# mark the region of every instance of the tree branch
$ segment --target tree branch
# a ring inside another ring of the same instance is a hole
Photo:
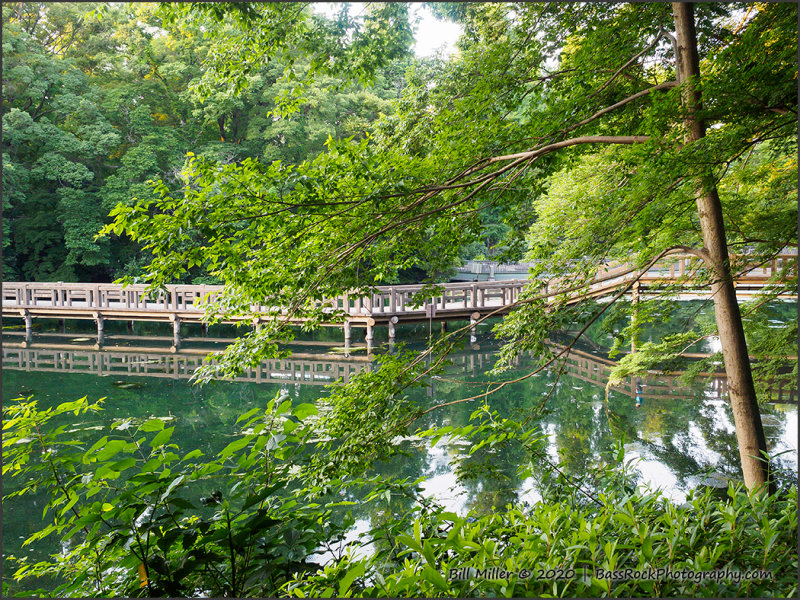
[[[670,81],[652,87],[632,95],[620,101],[601,110],[584,120],[567,128],[562,130],[564,134],[590,122],[611,111],[624,105],[634,100],[658,90],[675,88],[678,84],[677,81]]]
[[[657,44],[660,38],[666,34],[662,29],[650,45],[629,60],[621,67],[602,85],[594,92],[587,97],[587,100],[598,94],[609,85],[628,67],[636,61],[642,56],[654,48]]]

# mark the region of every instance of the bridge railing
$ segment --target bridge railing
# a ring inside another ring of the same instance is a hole
[[[50,282],[40,283],[4,282],[2,288],[2,303],[5,308],[46,308],[89,311],[95,310],[104,311],[191,312],[201,313],[200,300],[208,294],[209,300],[215,300],[222,290],[222,286],[206,285],[169,285],[166,290],[147,294],[145,284],[135,284],[124,287],[118,284],[97,284]],[[318,303],[333,309],[342,310],[353,316],[426,312],[426,305],[435,305],[438,310],[479,309],[502,306],[514,302],[527,281],[523,280],[454,284],[443,285],[439,295],[430,298],[421,305],[412,305],[412,298],[424,288],[420,285],[384,286],[367,295],[347,294]],[[270,307],[258,303],[251,306],[254,313],[268,312]]]
[[[333,305],[353,315],[367,315],[425,313],[432,305],[437,311],[494,308],[510,304],[517,300],[520,292],[528,282],[524,280],[508,280],[499,282],[453,283],[442,285],[439,295],[430,297],[421,304],[416,304],[411,300],[425,287],[421,285],[406,285],[378,287],[376,291],[365,296],[345,295],[338,298]]]
[[[2,301],[4,306],[77,309],[139,310],[156,311],[182,311],[201,310],[196,307],[197,300],[209,292],[218,293],[223,286],[191,285],[179,285],[167,286],[167,292],[160,291],[153,294],[147,294],[145,284],[135,284],[124,287],[118,284],[112,284],[16,282],[2,282]]]
[[[212,302],[222,292],[222,286],[210,285],[168,285],[165,290],[147,294],[145,284],[128,285],[49,282],[2,282],[2,305],[7,309],[47,308],[71,310],[178,312],[201,313],[200,300],[208,294]],[[523,287],[531,282],[526,279],[441,284],[438,295],[427,299],[422,305],[413,305],[411,299],[423,289],[421,284],[378,287],[367,295],[345,294],[319,303],[355,316],[388,315],[412,313],[424,313],[434,306],[437,311],[478,310],[507,306],[517,300]],[[672,280],[691,275],[699,265],[698,259],[691,255],[673,255],[661,261],[646,272],[640,281],[649,282]],[[738,284],[762,285],[798,258],[796,252],[786,251],[767,263],[751,270],[736,280]],[[626,264],[609,264],[598,275],[599,280],[581,294],[576,294],[576,299],[601,293],[635,277]],[[551,295],[569,285],[567,281],[554,280],[540,282]],[[254,314],[273,312],[267,305],[255,304],[250,306]]]

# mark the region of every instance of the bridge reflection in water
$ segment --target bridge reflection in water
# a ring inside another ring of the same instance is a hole
[[[90,346],[38,343],[33,346],[5,343],[2,350],[2,365],[4,369],[40,372],[71,372],[107,376],[138,376],[175,379],[189,379],[213,349],[199,347],[172,352],[168,349],[130,346],[108,346],[97,350]],[[340,380],[346,383],[356,374],[375,367],[374,356],[340,355],[331,352],[323,353],[294,352],[291,357],[265,360],[257,367],[244,370],[234,381],[257,383],[290,383],[304,385],[328,385]],[[664,374],[653,373],[641,378],[630,378],[619,384],[610,386],[611,390],[633,398],[652,400],[693,400],[698,398],[697,388],[679,383],[681,371]],[[572,348],[565,356],[564,372],[572,377],[605,388],[611,370],[617,363],[609,359]],[[496,348],[482,349],[478,348],[454,353],[451,359],[457,371],[476,376],[492,365],[496,357]],[[700,373],[701,377],[711,379],[704,392],[706,398],[727,398],[727,379],[723,373]],[[797,402],[797,387],[778,383],[768,390],[768,400],[776,402]],[[565,347],[553,342],[547,342],[553,350],[560,351]],[[429,385],[429,394],[434,390],[436,380],[435,376]],[[143,343],[153,338],[141,337]]]

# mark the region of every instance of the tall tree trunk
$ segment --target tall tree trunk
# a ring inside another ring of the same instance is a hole
[[[721,204],[715,182],[709,172],[697,173],[698,187],[696,200],[706,259],[714,274],[711,289],[715,310],[715,315],[725,366],[745,485],[752,490],[769,482],[769,464],[766,458],[766,443],[754,386],[740,311],[732,279]],[[699,79],[699,61],[692,3],[672,2],[672,8],[676,30],[677,46],[678,82],[683,85],[683,103],[687,110],[685,140],[688,145],[705,136],[705,123],[695,115],[701,105],[700,93],[689,79]]]

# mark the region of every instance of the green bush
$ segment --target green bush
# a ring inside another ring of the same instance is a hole
[[[349,526],[347,519],[334,520],[332,504],[318,503],[330,491],[322,487],[308,488],[297,485],[293,464],[300,461],[312,430],[302,421],[317,411],[311,404],[292,406],[290,401],[271,400],[265,410],[255,408],[237,419],[244,430],[213,459],[205,458],[198,449],[182,455],[171,439],[174,427],[166,427],[162,419],[152,419],[136,424],[131,418],[113,424],[110,431],[87,449],[55,421],[69,412],[79,416],[101,408],[83,399],[40,411],[35,402],[23,401],[6,408],[3,439],[3,473],[29,481],[23,488],[7,496],[22,496],[43,487],[51,494],[47,510],[53,521],[27,539],[26,544],[54,534],[71,543],[65,553],[32,565],[22,560],[13,577],[18,580],[52,575],[64,582],[52,592],[60,596],[269,596],[293,574],[317,567],[311,559],[322,541],[336,540]],[[18,594],[46,593],[43,589]]]
[[[730,486],[725,497],[715,497],[711,490],[692,492],[682,506],[657,493],[637,489],[621,443],[609,463],[576,480],[547,462],[540,433],[482,407],[463,428],[441,427],[418,433],[436,444],[444,436],[459,436],[471,440],[470,456],[492,458],[487,450],[515,444],[531,457],[524,474],[538,477],[544,501],[532,505],[510,505],[492,514],[457,515],[420,496],[415,482],[345,477],[316,484],[321,474],[313,455],[330,452],[336,440],[310,443],[320,436],[315,407],[274,398],[265,409],[253,409],[237,419],[242,431],[216,457],[204,457],[196,450],[182,455],[163,419],[118,421],[94,444],[76,438],[58,421],[101,409],[83,399],[44,410],[25,399],[5,408],[3,473],[28,483],[8,496],[22,496],[43,489],[48,492],[50,522],[25,543],[56,534],[67,543],[64,553],[36,563],[20,560],[14,576],[17,595],[99,596],[291,596],[296,597],[447,596],[795,596],[797,591],[797,486],[781,486],[777,495],[749,494],[740,486]],[[601,571],[653,569],[716,574],[764,570],[770,575],[743,582],[732,578],[682,581],[669,576],[612,580],[599,576]],[[376,526],[322,564],[318,555],[340,541],[353,520],[348,508],[372,503]],[[55,590],[30,589],[43,576],[63,581]],[[464,460],[459,472],[465,477],[475,465]]]

